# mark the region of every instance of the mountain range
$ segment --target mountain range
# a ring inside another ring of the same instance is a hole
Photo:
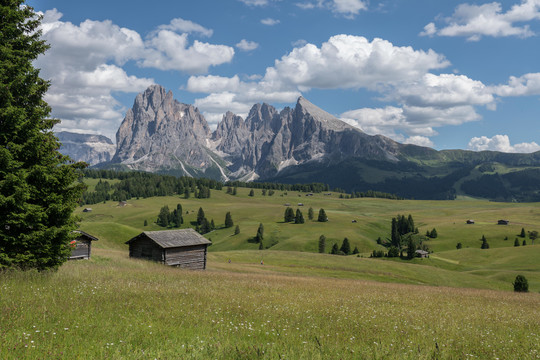
[[[319,108],[303,97],[299,98],[294,108],[286,107],[280,111],[267,104],[255,104],[245,119],[230,112],[225,114],[213,132],[203,115],[192,105],[181,103],[173,98],[173,93],[158,85],[153,85],[136,96],[132,109],[128,110],[116,134],[116,150],[112,157],[111,142],[99,137],[77,137],[63,133],[58,134],[63,146],[61,150],[76,160],[82,160],[98,166],[228,180],[255,181],[273,181],[289,183],[322,182],[350,191],[362,191],[373,190],[393,193],[406,197],[433,199],[451,199],[459,195],[468,195],[500,200],[530,201],[540,199],[540,172],[540,152],[531,154],[511,154],[496,152],[477,152],[458,150],[437,151],[430,148],[399,143],[380,135],[371,136]],[[78,148],[75,144],[78,139],[81,144]]]

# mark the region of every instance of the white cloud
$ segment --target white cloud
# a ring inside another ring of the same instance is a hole
[[[272,0],[238,0],[245,4],[249,6],[265,6],[269,4]],[[275,1],[277,0],[273,0]]]
[[[189,45],[187,33],[178,34],[169,30],[160,30],[152,37],[145,42],[147,49],[143,59],[138,62],[139,66],[156,68],[162,70],[177,70],[192,73],[203,73],[207,72],[209,67],[218,65],[230,62],[234,56],[234,48],[223,45],[215,45],[195,40],[193,44]]]
[[[349,18],[353,18],[362,10],[367,10],[367,5],[365,1],[359,0],[333,0],[332,11],[335,13],[341,14]]]
[[[265,18],[260,21],[263,25],[272,26],[276,25],[280,23],[280,20],[269,18]]]
[[[382,84],[395,83],[406,80],[412,80],[423,76],[427,71],[446,67],[450,64],[443,56],[431,50],[426,51],[415,50],[411,47],[397,47],[388,41],[376,38],[371,42],[364,37],[348,35],[337,35],[332,37],[319,48],[311,43],[295,49],[275,62],[274,67],[267,69],[265,77],[267,81],[280,82],[297,86],[305,90],[312,88],[364,88],[375,89]]]
[[[115,25],[110,21],[98,21],[86,20],[78,25],[61,21],[62,14],[54,9],[45,12],[41,27],[44,39],[51,45],[50,49],[36,61],[36,66],[41,69],[41,76],[51,81],[51,86],[45,97],[52,109],[52,115],[63,121],[56,127],[60,130],[76,130],[80,132],[99,133],[113,137],[122,118],[123,109],[118,101],[113,97],[113,92],[137,93],[154,83],[153,79],[141,78],[128,74],[120,67],[130,60],[143,66],[192,72],[206,72],[209,67],[230,61],[235,52],[233,48],[221,45],[214,45],[196,41],[192,44],[188,44],[187,31],[199,33],[204,36],[211,36],[211,31],[195,23],[181,19],[175,19],[150,34],[146,41],[135,31]],[[187,32],[182,35],[171,30]]]
[[[512,76],[509,80],[507,85],[500,85],[492,87],[492,91],[496,94],[500,96],[521,96],[540,95],[540,73],[530,73],[524,75],[520,77],[516,77]]]
[[[464,36],[470,41],[478,41],[482,36],[501,37],[515,36],[523,38],[533,36],[534,33],[527,24],[519,26],[515,23],[520,23],[529,22],[533,20],[540,20],[540,0],[523,0],[520,4],[513,5],[508,11],[504,12],[500,3],[496,2],[488,3],[480,5],[462,4],[456,7],[453,15],[445,20],[447,26],[437,29],[434,23],[428,24],[420,34],[426,36],[431,36],[435,35],[452,37],[459,36]]]
[[[412,144],[427,147],[434,147],[434,143],[427,137],[421,136],[412,136],[404,140],[405,145],[406,144]]]
[[[485,136],[477,137],[472,138],[469,143],[468,146],[469,149],[475,151],[484,151],[488,150],[493,151],[497,151],[509,153],[530,153],[540,151],[540,146],[536,142],[516,144],[512,146],[509,138],[507,135],[496,135],[490,138]]]
[[[238,90],[240,85],[240,78],[236,75],[232,78],[210,75],[206,76],[191,76],[188,80],[187,86],[187,90],[191,92],[212,93],[229,92],[233,92]]]
[[[209,37],[213,36],[213,30],[205,28],[201,25],[188,20],[185,20],[181,18],[176,18],[171,20],[170,24],[166,25],[162,25],[157,28],[160,30],[167,30],[179,32],[184,33],[199,33],[204,36]]]
[[[250,41],[243,39],[238,43],[237,42],[236,47],[243,51],[251,51],[257,49],[259,46],[258,42]]]
[[[358,15],[360,11],[368,9],[367,1],[361,0],[316,0],[312,1],[307,1],[294,4],[302,9],[308,10],[316,8],[323,9],[328,9],[334,13],[351,19]]]

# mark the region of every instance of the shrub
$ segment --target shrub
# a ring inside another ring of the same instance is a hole
[[[462,243],[460,242],[458,242],[456,246],[456,249],[461,249],[462,247]]]
[[[522,275],[517,275],[515,280],[513,283],[515,293],[516,292],[528,292],[528,282],[526,278]]]

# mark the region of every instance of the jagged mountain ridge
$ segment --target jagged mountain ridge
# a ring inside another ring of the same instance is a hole
[[[62,145],[59,150],[62,154],[70,156],[74,161],[83,161],[91,165],[95,165],[101,163],[110,161],[114,155],[116,150],[116,147],[110,139],[102,135],[86,134],[82,134],[63,131],[56,133],[56,135]]]
[[[196,108],[173,99],[173,93],[158,85],[153,85],[136,97],[133,108],[128,111],[117,133],[117,151],[111,163],[123,164],[129,168],[138,170],[183,173],[189,176],[210,174],[225,179],[236,179],[249,180],[270,178],[289,166],[330,159],[339,160],[352,156],[373,159],[397,161],[402,145],[382,136],[371,136],[345,123],[301,97],[294,108],[287,107],[280,112],[269,104],[255,104],[245,119],[230,112],[226,113],[212,134],[206,121]]]

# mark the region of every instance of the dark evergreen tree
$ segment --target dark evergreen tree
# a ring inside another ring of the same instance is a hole
[[[232,187],[230,186],[228,186],[226,192],[228,194],[232,194]]]
[[[356,245],[352,253],[353,255],[358,254],[359,254],[359,249],[357,247]]]
[[[392,218],[391,227],[391,245],[399,249],[401,248],[401,236],[399,232],[397,219],[396,218]]]
[[[260,224],[257,231],[256,238],[256,242],[262,243],[262,241],[264,238],[264,227],[262,223],[260,223]]]
[[[85,167],[85,163],[72,163],[69,158],[57,152],[61,145],[51,129],[60,121],[49,118],[51,109],[43,98],[50,84],[39,77],[39,70],[33,67],[34,61],[49,48],[41,38],[40,22],[42,17],[22,0],[6,0],[0,4],[0,270],[12,267],[22,269],[57,269],[71,254],[69,243],[74,237],[72,232],[76,227],[76,219],[72,213],[82,196],[85,186],[76,180],[81,176],[80,170]]]
[[[487,240],[483,234],[482,238],[482,242],[481,249],[489,249],[489,243],[488,245]]]
[[[204,219],[205,219],[205,215],[204,210],[200,207],[197,214],[197,224],[200,225],[201,225]]]
[[[237,195],[237,187],[234,187],[233,190],[232,195]]]
[[[525,230],[523,227],[521,230],[520,237],[525,238],[526,236]]]
[[[514,246],[516,247],[520,246],[519,240],[516,238],[515,239]]]
[[[266,189],[262,189],[262,196],[266,196],[267,192],[267,190]]]
[[[527,244],[525,238],[522,243],[522,246],[526,246]]]
[[[211,223],[207,220],[206,216],[201,222],[200,226],[199,227],[199,233],[201,234],[205,234],[211,231],[212,230],[211,225]]]
[[[458,242],[456,246],[456,249],[461,249],[462,247],[462,243],[460,242]]]
[[[254,191],[252,188],[249,193],[249,196],[252,197],[254,196]]]
[[[391,246],[388,251],[387,257],[399,257],[399,249],[397,247],[393,246]]]
[[[263,240],[261,239],[259,242],[259,248],[257,249],[261,250],[264,250]]]
[[[185,199],[189,199],[190,197],[190,193],[189,188],[186,188],[184,192],[184,197]]]
[[[416,245],[412,236],[409,236],[407,240],[407,259],[413,259],[416,255],[417,246]]]
[[[230,212],[227,212],[225,218],[225,228],[229,228],[235,225],[234,224],[234,223]]]
[[[328,221],[328,217],[327,217],[324,209],[322,207],[319,211],[318,220],[318,222],[326,222]]]
[[[314,216],[314,211],[312,207],[310,207],[308,211],[308,218],[309,220],[313,220]]]
[[[212,231],[215,230],[215,224],[213,219],[211,219],[210,224],[210,228]]]
[[[528,280],[522,275],[517,275],[515,280],[513,283],[515,293],[516,292],[528,292]]]
[[[144,226],[147,226],[148,224],[147,220],[145,218],[144,222]]]
[[[438,235],[436,230],[437,229],[433,228],[430,234],[430,237],[433,238],[437,238]]]
[[[167,205],[164,205],[160,210],[160,212],[157,219],[157,223],[159,226],[166,227],[169,225],[169,221],[170,213],[169,209]]]
[[[293,208],[287,207],[284,214],[284,222],[286,222],[287,223],[292,221],[295,220],[295,216]]]
[[[331,252],[330,253],[335,255],[339,253],[339,248],[337,244],[338,243],[334,243],[334,244],[331,249]]]
[[[342,252],[346,255],[350,255],[351,251],[350,243],[349,242],[348,238],[345,237],[342,243],[340,250]]]
[[[234,233],[234,235],[236,235],[240,234],[240,229],[239,225],[236,225]]]
[[[409,214],[407,220],[407,233],[414,233],[415,231],[414,221],[411,214]]]
[[[325,253],[326,251],[326,237],[323,235],[322,234],[319,238],[318,245],[318,249],[319,253]]]
[[[304,224],[305,221],[302,212],[301,213],[300,209],[297,209],[295,217],[295,224]]]

